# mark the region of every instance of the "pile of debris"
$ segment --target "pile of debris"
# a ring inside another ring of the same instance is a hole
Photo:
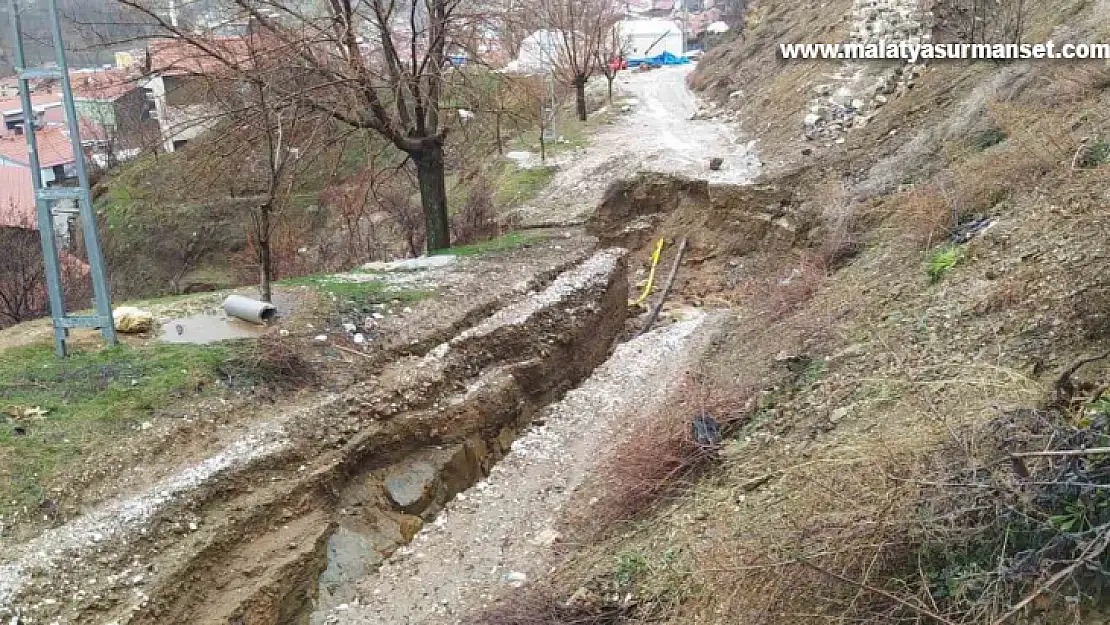
[[[915,79],[925,70],[923,65],[894,60],[880,67],[849,62],[837,73],[831,76],[835,84],[819,84],[814,89],[814,96],[803,122],[805,138],[812,141],[822,140],[840,144],[844,142],[843,134],[851,129],[865,126],[880,107],[913,88]],[[923,10],[916,0],[857,0],[854,9],[850,43],[862,45],[898,45],[902,43],[918,44],[931,42],[932,13]]]

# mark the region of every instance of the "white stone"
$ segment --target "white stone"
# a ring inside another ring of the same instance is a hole
[[[455,255],[433,255],[385,263],[379,262],[368,263],[362,266],[364,270],[381,272],[404,271],[418,271],[446,267],[457,263],[458,259]]]
[[[151,312],[132,307],[120,307],[113,312],[113,317],[116,330],[122,333],[129,334],[137,334],[152,331],[154,320]]]

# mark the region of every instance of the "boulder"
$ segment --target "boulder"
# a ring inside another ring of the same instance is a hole
[[[112,312],[116,331],[126,334],[137,334],[148,333],[153,329],[154,319],[151,312],[132,307],[121,307]]]
[[[407,462],[395,468],[384,478],[384,485],[388,496],[401,510],[410,515],[418,515],[426,509],[432,502],[437,476],[437,470],[431,464],[423,461]]]

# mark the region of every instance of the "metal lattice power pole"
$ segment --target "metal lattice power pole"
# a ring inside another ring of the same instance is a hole
[[[104,261],[99,242],[91,200],[89,181],[73,98],[56,0],[48,0],[53,43],[57,70],[36,70],[26,68],[26,64],[19,7],[16,0],[9,0],[15,64],[23,113],[23,129],[28,145],[28,163],[34,191],[38,224],[46,268],[46,280],[57,351],[60,356],[65,356],[68,331],[73,328],[94,328],[100,330],[106,342],[113,345],[117,342]],[[32,104],[29,81],[36,79],[59,79],[63,89],[63,104],[79,187],[48,187],[44,185],[38,153],[35,129],[35,114]],[[67,314],[62,285],[60,256],[55,236],[54,215],[71,211],[61,205],[73,201],[77,203],[87,253],[95,300],[95,313],[90,316],[72,316]]]

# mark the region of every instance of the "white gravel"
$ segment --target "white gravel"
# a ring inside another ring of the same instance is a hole
[[[558,536],[555,527],[575,490],[596,467],[605,450],[633,428],[641,417],[662,404],[680,383],[683,373],[695,364],[718,318],[696,311],[690,318],[623,344],[590,379],[539,415],[546,425],[531,430],[512,445],[512,450],[492,471],[489,477],[450,502],[443,513],[383,566],[358,584],[359,601],[313,615],[312,624],[410,624],[465,623],[469,612],[490,602],[499,592],[520,587],[546,570],[544,555]]]
[[[576,267],[558,276],[549,286],[539,293],[532,294],[517,305],[504,308],[486,319],[478,325],[461,333],[450,342],[458,344],[473,338],[483,337],[504,326],[523,324],[536,313],[566,299],[573,293],[587,291],[596,286],[602,286],[608,282],[625,252],[619,249],[609,249],[598,252]]]
[[[208,458],[160,482],[141,494],[109,502],[58,528],[47,531],[22,546],[0,566],[0,614],[14,610],[13,601],[35,573],[64,565],[77,559],[94,546],[102,546],[109,541],[121,540],[148,523],[155,515],[184,494],[195,490],[223,473],[246,465],[258,458],[277,453],[289,445],[281,426],[269,425],[237,440],[217,455]]]

